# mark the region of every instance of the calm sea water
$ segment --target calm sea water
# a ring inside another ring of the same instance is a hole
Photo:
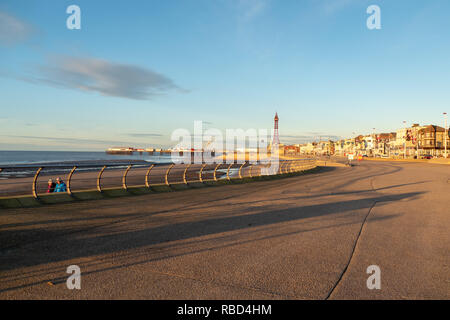
[[[111,155],[104,152],[78,152],[56,151],[0,151],[0,166],[32,165],[39,164],[58,164],[82,162],[86,164],[92,163],[93,164],[113,162],[121,162],[125,163],[129,161],[142,161],[160,163],[172,162],[170,155],[150,155],[147,153],[140,154],[136,153],[132,155]]]

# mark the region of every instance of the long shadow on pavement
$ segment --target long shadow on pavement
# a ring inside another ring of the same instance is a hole
[[[109,234],[103,235],[89,234],[82,237],[64,236],[37,243],[38,248],[33,248],[24,256],[19,256],[15,249],[10,252],[3,252],[0,258],[0,270],[4,271],[90,256],[113,253],[119,251],[139,248],[169,242],[240,230],[244,229],[271,225],[279,223],[295,221],[315,217],[319,217],[362,209],[369,209],[375,201],[380,205],[405,199],[411,199],[419,196],[422,192],[415,192],[395,195],[373,197],[356,200],[342,201],[316,205],[292,207],[280,210],[276,205],[252,208],[263,212],[251,213],[246,209],[244,214],[213,218],[204,213],[193,216],[196,220],[153,227],[137,230],[135,226],[130,230],[123,232],[119,230],[108,230]],[[9,234],[3,235],[13,237],[18,231],[2,231]],[[46,233],[45,226],[35,231],[39,234]],[[17,250],[22,251],[26,250],[26,246]],[[58,232],[53,230],[48,233]]]

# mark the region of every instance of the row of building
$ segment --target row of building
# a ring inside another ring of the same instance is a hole
[[[415,123],[412,127],[399,129],[395,132],[387,133],[375,133],[368,135],[360,135],[356,137],[337,141],[322,141],[296,145],[284,146],[284,154],[297,153],[308,155],[332,155],[345,156],[349,154],[360,155],[366,155],[370,157],[382,157],[397,158],[404,157],[409,158],[434,157],[443,157],[445,153],[445,144],[447,144],[447,154],[450,153],[450,136],[449,131],[439,126],[432,125],[421,126]]]

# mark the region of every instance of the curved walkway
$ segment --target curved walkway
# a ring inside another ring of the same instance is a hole
[[[448,254],[450,246],[450,166],[385,162],[364,162],[351,168],[324,168],[320,173],[277,180],[140,196],[56,205],[39,208],[0,210],[0,299],[8,299],[113,299],[118,298],[151,299],[355,299],[450,298],[450,258]],[[82,269],[82,290],[67,290],[66,285],[66,267],[76,264]],[[377,264],[381,269],[381,290],[368,290],[366,268]]]

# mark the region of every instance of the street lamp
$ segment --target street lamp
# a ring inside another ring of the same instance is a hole
[[[404,127],[404,138],[403,136],[404,140],[404,159],[406,159],[406,140],[407,136],[406,125],[406,121],[403,121]]]
[[[375,129],[377,128],[372,128],[372,156],[375,157]]]
[[[357,133],[353,132],[352,131],[353,138],[352,153],[355,154],[356,141],[355,134]]]
[[[445,150],[444,155],[446,159],[447,157],[447,140],[448,136],[447,119],[447,113],[445,112],[443,113],[445,121],[444,134],[444,146]]]

